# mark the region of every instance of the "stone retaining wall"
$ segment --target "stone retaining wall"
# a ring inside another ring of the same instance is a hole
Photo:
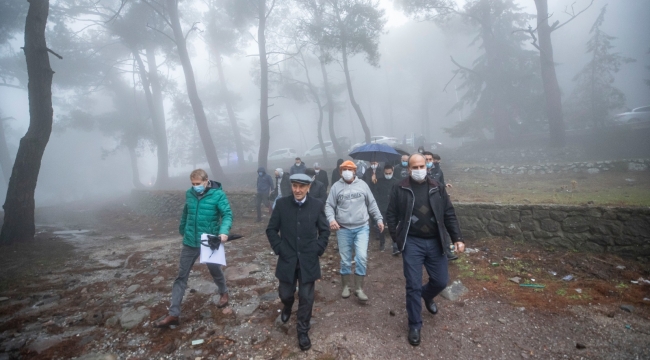
[[[460,171],[471,173],[497,173],[507,175],[521,175],[525,174],[529,175],[542,174],[565,173],[579,173],[596,174],[605,171],[647,171],[650,167],[650,159],[642,159],[626,160],[587,162],[551,163],[532,165],[506,165],[478,166],[459,168]]]
[[[505,205],[460,203],[454,205],[460,222],[463,235],[470,243],[472,239],[495,236],[512,238],[513,240],[531,242],[546,246],[582,251],[609,252],[628,257],[650,257],[650,209],[645,208],[542,205]]]
[[[514,240],[535,243],[543,246],[581,251],[609,252],[628,257],[650,258],[650,208],[578,206],[543,205],[505,205],[470,203],[456,203],[455,207],[461,226],[462,232],[470,247],[473,239],[489,237],[508,237]],[[185,191],[133,190],[131,206],[139,213],[162,218],[178,218],[181,214],[185,199]],[[255,217],[255,194],[251,192],[227,192],[235,217]]]

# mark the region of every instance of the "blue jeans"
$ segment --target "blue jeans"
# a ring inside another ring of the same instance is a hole
[[[422,319],[421,312],[422,308],[421,299],[431,300],[446,288],[449,277],[447,258],[443,250],[441,239],[425,239],[409,236],[408,235],[402,255],[403,259],[403,270],[406,282],[406,305],[408,316],[409,329],[421,329],[422,325]],[[423,264],[429,277],[427,284],[422,285],[422,268]]]
[[[340,271],[341,275],[347,275],[351,274],[351,263],[353,249],[355,254],[354,258],[355,264],[355,274],[361,276],[366,276],[367,253],[369,238],[369,225],[365,225],[360,227],[352,229],[342,228],[338,230],[337,235],[338,246],[341,259],[341,269]]]

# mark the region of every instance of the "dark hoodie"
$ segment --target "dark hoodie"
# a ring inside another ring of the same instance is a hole
[[[339,170],[340,165],[345,161],[343,159],[339,159],[338,158],[336,167],[332,172],[331,179],[331,183],[332,185],[338,181],[341,177]]]
[[[257,171],[258,172],[257,183],[257,191],[258,193],[269,194],[270,192],[273,188],[273,180],[270,175],[267,174],[265,168],[263,167],[259,167]],[[263,174],[262,176],[258,176],[261,171]]]

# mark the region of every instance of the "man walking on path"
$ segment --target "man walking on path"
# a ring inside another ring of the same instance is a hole
[[[195,261],[200,256],[201,238],[202,233],[218,235],[222,243],[227,241],[233,218],[229,202],[219,182],[208,180],[207,173],[201,169],[196,169],[191,173],[190,178],[193,187],[186,191],[186,201],[180,221],[179,231],[183,238],[183,244],[181,252],[178,276],[173,283],[171,305],[169,309],[169,315],[155,325],[156,327],[163,328],[179,324],[180,306],[185,292],[190,271]],[[206,263],[221,296],[217,307],[222,308],[228,305],[228,290],[220,264]]]
[[[310,187],[309,193],[311,197],[318,199],[325,204],[327,197],[327,189],[325,185],[321,181],[317,180],[317,176],[315,170],[311,168],[306,168],[305,175],[309,176],[312,180]]]
[[[270,214],[272,210],[271,205],[269,200],[269,196],[272,190],[274,185],[271,176],[267,174],[264,167],[259,167],[257,171],[258,172],[257,183],[256,205],[257,217],[257,222],[262,222],[262,216],[261,205],[264,204]]]
[[[323,209],[323,202],[308,195],[311,181],[310,177],[304,174],[297,174],[290,177],[293,196],[286,196],[278,200],[266,230],[266,235],[275,254],[279,255],[275,275],[279,281],[279,296],[284,306],[280,316],[283,323],[287,323],[291,315],[297,283],[299,302],[297,316],[297,325],[298,343],[301,350],[306,351],[312,346],[308,334],[314,299],[314,293],[315,281],[321,277],[319,258],[325,251],[327,245],[330,232]]]
[[[273,208],[275,207],[275,203],[279,197],[289,196],[291,193],[291,186],[288,173],[284,172],[282,168],[275,168],[275,176],[276,180],[275,187],[272,193],[273,195],[274,201],[272,207]]]
[[[340,165],[345,161],[342,159],[338,159],[337,162],[335,169],[332,171],[331,178],[331,185],[332,185],[338,181],[341,178],[339,169]]]
[[[368,301],[367,297],[363,290],[363,285],[366,274],[368,241],[369,237],[369,212],[378,225],[380,232],[384,229],[383,219],[373,195],[365,182],[355,176],[356,165],[351,161],[344,161],[340,167],[341,179],[332,185],[325,207],[325,211],[331,231],[337,231],[337,241],[341,259],[342,297],[347,299],[350,295],[350,285],[352,254],[354,250],[355,272],[355,295],[362,301]]]
[[[376,202],[383,218],[386,219],[386,211],[388,207],[391,192],[393,185],[399,181],[394,177],[393,166],[388,164],[384,166],[383,171],[384,176],[379,178],[374,191]],[[379,233],[380,251],[385,251],[385,236],[387,231]],[[395,241],[392,241],[392,254],[396,257],[400,252]]]
[[[326,191],[329,186],[329,179],[326,171],[321,169],[320,163],[316,162],[315,162],[313,166],[316,173],[316,179],[320,181],[320,182],[324,184]]]
[[[452,245],[444,233],[449,233],[458,251],[463,252],[465,247],[461,239],[461,233],[454,209],[444,187],[428,177],[424,155],[414,153],[408,160],[410,177],[401,181],[392,188],[389,204],[386,215],[389,232],[402,252],[404,274],[406,281],[406,305],[409,326],[408,341],[413,346],[419,345],[422,322],[421,312],[423,299],[427,310],[434,315],[439,311],[433,299],[446,287],[449,278],[447,256]],[[423,264],[429,277],[428,282],[422,286],[422,268]]]
[[[400,163],[394,167],[394,177],[398,181],[408,177],[408,160],[409,156],[407,155],[402,155]]]
[[[290,175],[299,174],[304,174],[306,168],[305,164],[301,161],[300,157],[296,157],[295,160],[295,164],[291,166],[290,171]]]

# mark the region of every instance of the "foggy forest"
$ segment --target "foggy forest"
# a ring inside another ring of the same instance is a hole
[[[503,294],[512,276],[545,280],[547,288],[510,302],[518,307],[550,309],[551,298],[531,300],[532,296],[551,296],[558,307],[633,304],[637,310],[608,317],[643,330],[607,350],[589,342],[587,332],[563,330],[572,340],[568,350],[551,333],[562,326],[561,316],[541,325],[560,351],[550,354],[540,341],[502,353],[502,358],[520,358],[534,349],[553,358],[576,351],[576,340],[595,358],[630,358],[648,356],[650,298],[650,151],[650,0],[0,0],[0,200],[3,206],[0,242],[7,271],[0,285],[0,358],[70,358],[94,351],[116,354],[114,358],[195,358],[282,358],[290,355],[277,334],[254,340],[240,326],[247,321],[273,328],[279,304],[257,300],[252,318],[235,318],[250,296],[240,288],[256,284],[234,281],[235,314],[216,312],[228,338],[198,354],[190,351],[189,340],[219,335],[210,324],[196,325],[181,341],[168,335],[152,341],[143,331],[110,335],[117,345],[96,345],[98,326],[109,329],[108,319],[126,314],[104,304],[86,345],[58,333],[56,345],[38,346],[43,330],[23,331],[29,322],[56,309],[15,320],[13,312],[31,295],[19,275],[31,279],[70,266],[80,269],[86,266],[72,251],[78,249],[100,263],[125,276],[114,281],[149,283],[157,276],[164,278],[158,297],[143,302],[148,308],[144,323],[162,316],[176,268],[179,239],[176,229],[184,207],[172,201],[190,187],[189,173],[199,167],[223,187],[234,210],[234,228],[246,237],[228,246],[259,246],[237,253],[244,260],[270,252],[263,232],[272,211],[257,214],[254,200],[259,168],[271,176],[274,188],[279,188],[278,168],[288,173],[298,156],[307,167],[338,173],[337,160],[356,159],[349,154],[365,144],[385,143],[404,155],[426,150],[440,155],[451,200],[457,207],[462,231],[478,254],[462,254],[461,261],[449,265],[452,278],[460,278],[473,296],[483,290]],[[420,355],[384,349],[377,338],[355,340],[344,354],[333,336],[323,343],[321,358],[394,358]],[[97,282],[71,286],[60,274],[58,296],[87,299],[71,307],[89,306],[87,291],[104,292]],[[47,261],[26,247],[31,241],[62,241]],[[508,268],[506,258],[526,259],[525,251],[541,254],[525,261],[554,257],[553,263]],[[334,331],[333,318],[324,304],[314,331]],[[160,241],[167,258],[147,258],[144,241]],[[578,266],[582,252],[602,256],[590,264],[607,268],[599,272]],[[320,262],[335,268],[339,255],[332,242]],[[598,219],[575,225],[566,222],[582,213],[599,212]],[[391,329],[390,317],[378,324],[360,319],[359,326]],[[581,276],[580,293],[559,275]],[[476,348],[457,357],[471,359],[491,357]],[[376,267],[373,271],[390,274],[389,265],[401,276],[400,262]],[[151,348],[136,350],[124,344],[135,337]],[[141,272],[166,261],[174,265],[160,272]],[[450,329],[465,321],[442,314]],[[369,168],[369,162],[358,161],[357,177]],[[338,280],[334,273],[323,278],[323,288]],[[275,264],[264,257],[259,276]],[[552,206],[540,215],[526,206]],[[374,343],[373,351],[359,352],[364,341]],[[376,295],[388,283],[373,279]],[[18,338],[22,330],[24,341],[11,348],[10,337]],[[200,291],[191,298],[209,301],[211,295]],[[506,221],[492,214],[505,205]],[[567,252],[564,261],[544,251]],[[521,323],[510,335],[531,330]],[[621,214],[608,216],[609,207],[621,208]],[[25,274],[25,262],[40,264]],[[151,210],[157,196],[169,197]],[[140,300],[129,299],[127,305],[137,309]],[[527,231],[523,219],[530,217],[531,228]],[[400,302],[398,316],[407,320]],[[197,314],[204,308],[190,302]],[[403,284],[395,292],[401,300]]]

